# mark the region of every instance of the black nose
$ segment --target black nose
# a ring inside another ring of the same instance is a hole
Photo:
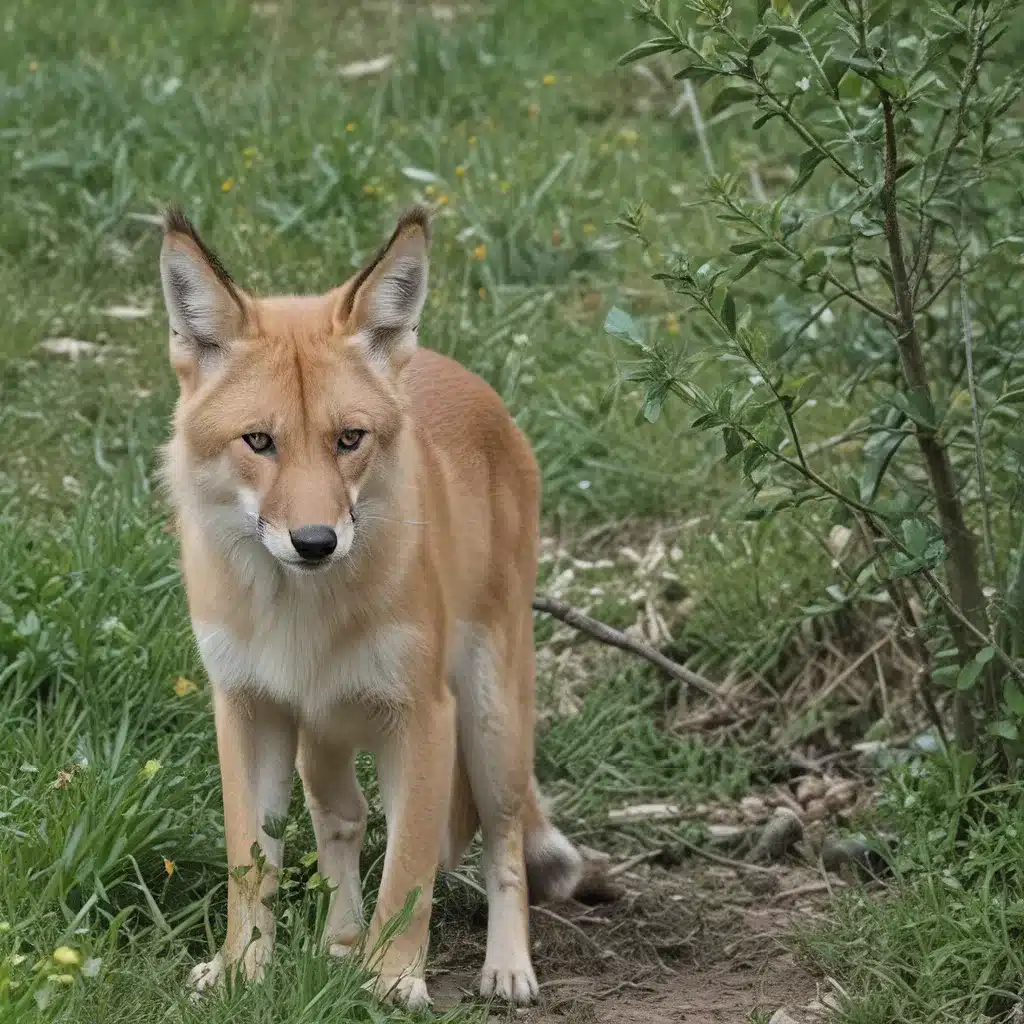
[[[325,525],[308,525],[290,532],[290,538],[295,549],[302,558],[309,561],[320,561],[333,553],[337,545],[337,536],[335,531],[332,527]]]

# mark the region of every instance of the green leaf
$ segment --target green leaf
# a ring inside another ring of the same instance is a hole
[[[734,299],[731,293],[727,292],[722,305],[721,314],[722,319],[727,329],[731,335],[735,334],[736,328],[736,307]]]
[[[749,429],[751,429],[760,423],[777,404],[776,400],[773,398],[767,401],[751,405],[747,405],[742,407],[744,425]]]
[[[798,17],[798,23],[801,27],[828,4],[828,0],[810,0],[801,11]]]
[[[1024,402],[1024,387],[1006,392],[1000,396],[996,403],[997,405],[1002,404],[1016,404]]]
[[[1012,742],[1019,740],[1019,731],[1016,724],[1007,720],[998,720],[990,724],[989,729],[991,733],[997,737]]]
[[[897,180],[907,174],[917,165],[917,161],[912,158],[905,158],[907,159],[900,160],[896,168],[895,179]]]
[[[780,116],[780,112],[777,110],[773,110],[758,117],[752,124],[752,128],[756,130],[762,127],[775,117]]]
[[[873,81],[879,72],[878,68],[874,63],[859,57],[851,57],[841,58],[841,59],[846,68],[855,72],[863,77]]]
[[[801,156],[796,179],[790,188],[790,193],[795,193],[807,183],[816,167],[825,159],[825,154],[819,149],[813,148],[805,151]]]
[[[822,68],[831,88],[833,96],[838,96],[838,90],[840,82],[848,69],[845,63],[832,57],[827,57],[822,64]]]
[[[744,254],[760,250],[764,244],[760,239],[732,244],[729,248],[730,252],[737,254]]]
[[[709,115],[712,116],[736,104],[754,99],[757,92],[748,86],[728,86],[720,91],[713,101],[709,110]]]
[[[607,314],[604,326],[606,332],[621,340],[641,346],[645,345],[643,334],[639,326],[627,312],[618,307],[612,307]]]
[[[974,685],[979,677],[984,667],[975,660],[972,660],[962,667],[957,677],[955,688],[959,691],[965,691],[971,689]]]
[[[935,427],[935,411],[929,396],[925,392],[915,391],[913,392],[894,392],[888,397],[891,404],[904,413],[917,425],[932,429]]]
[[[736,430],[732,428],[725,428],[723,435],[726,451],[726,459],[729,460],[742,452],[744,447],[744,443],[742,435]]]
[[[883,74],[878,74],[874,76],[874,83],[881,89],[893,96],[899,98],[905,97],[907,90],[906,82],[901,77]]]
[[[684,80],[689,79],[694,81],[698,84],[702,84],[721,74],[718,70],[707,65],[699,64],[692,64],[683,68],[677,72],[673,76],[675,80]]]
[[[918,558],[924,555],[930,537],[930,533],[927,524],[916,518],[902,521],[901,527],[905,546],[911,555]]]
[[[788,48],[795,48],[804,46],[804,38],[800,32],[790,27],[782,25],[768,25],[765,29],[774,39],[778,43]]]
[[[760,55],[771,46],[773,41],[771,36],[766,33],[755,38],[750,44],[747,51],[747,55],[748,59],[752,59]]]
[[[741,269],[732,276],[732,281],[737,281],[749,274],[754,268],[768,256],[763,248],[753,253]]]
[[[643,418],[649,423],[655,423],[659,419],[666,395],[663,390],[659,389],[656,391],[646,393],[642,409]]]
[[[803,262],[802,269],[805,276],[810,276],[819,274],[827,268],[828,258],[826,252],[822,249],[815,249],[805,256]]]
[[[752,472],[765,456],[763,451],[755,444],[751,444],[747,448],[744,454],[743,461],[743,473],[749,477]]]
[[[987,664],[991,661],[995,654],[994,647],[988,646],[978,651],[974,658],[960,669],[957,679],[956,686],[958,690],[970,689],[975,683]]]
[[[891,460],[909,434],[898,431],[883,430],[872,434],[865,443],[863,448],[864,464],[859,483],[859,492],[861,504],[870,504],[875,500],[879,487]]]
[[[649,39],[637,45],[619,58],[618,63],[621,66],[649,57],[658,53],[669,51],[677,51],[679,47],[678,41],[675,37],[666,35]]]
[[[1006,704],[1013,714],[1024,719],[1024,694],[1015,680],[1011,676],[1005,680],[1003,688],[1003,696]]]

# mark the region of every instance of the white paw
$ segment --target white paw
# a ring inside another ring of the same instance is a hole
[[[520,1005],[527,1005],[537,997],[539,990],[533,969],[528,965],[524,968],[514,968],[496,967],[485,964],[481,975],[480,993],[483,998],[496,998]]]
[[[202,992],[213,988],[223,979],[224,969],[224,961],[223,956],[219,951],[211,961],[197,964],[188,975],[187,986],[193,990],[193,997],[197,997]]]
[[[398,977],[379,976],[365,985],[378,999],[402,1005],[410,1009],[424,1009],[430,1006],[431,1002],[424,979],[406,974]]]
[[[339,942],[333,942],[328,945],[328,952],[331,957],[341,959],[346,957],[354,951],[356,945],[347,944]]]

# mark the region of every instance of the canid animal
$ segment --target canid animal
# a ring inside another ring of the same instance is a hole
[[[402,216],[389,240],[358,274],[324,295],[257,298],[239,288],[181,211],[168,212],[159,267],[170,325],[170,360],[181,387],[163,469],[178,520],[183,570],[196,640],[213,688],[229,868],[227,938],[218,955],[191,973],[195,986],[211,985],[233,963],[257,978],[274,946],[273,896],[282,859],[281,821],[287,810],[294,768],[298,766],[316,835],[319,870],[333,887],[324,943],[333,955],[374,948],[385,924],[418,891],[411,922],[374,963],[378,992],[417,1006],[429,999],[423,977],[436,868],[455,866],[480,825],[488,905],[488,932],[480,991],[524,1004],[538,993],[528,943],[528,888],[534,898],[569,896],[579,879],[582,858],[542,811],[533,772],[534,660],[531,605],[538,555],[538,473],[530,447],[492,388],[458,364],[416,344],[427,289],[429,225],[426,211],[416,207]],[[387,825],[387,848],[376,910],[364,934],[359,862],[367,809],[353,768],[356,751],[374,751]]]

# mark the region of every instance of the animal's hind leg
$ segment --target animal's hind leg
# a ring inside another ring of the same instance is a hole
[[[518,1003],[530,1003],[538,991],[529,951],[527,882],[524,858],[523,808],[532,773],[533,679],[532,621],[527,636],[522,624],[512,624],[511,637],[500,627],[476,627],[466,637],[456,675],[459,724],[459,736],[483,834],[483,857],[488,903],[487,945],[480,990],[483,997],[496,996]]]
[[[453,773],[451,799],[447,832],[442,844],[441,865],[445,870],[453,870],[458,866],[479,825],[479,818],[473,795],[461,739],[457,742],[457,750]]]

